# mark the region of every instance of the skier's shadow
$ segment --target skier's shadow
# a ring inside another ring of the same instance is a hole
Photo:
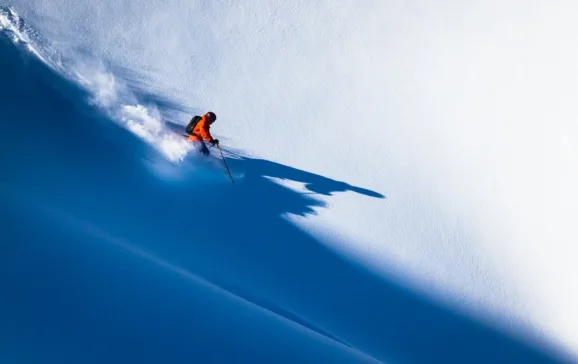
[[[255,176],[262,177],[272,177],[297,182],[303,183],[305,188],[311,192],[326,196],[330,196],[334,193],[339,192],[353,192],[370,197],[379,198],[385,198],[385,196],[377,192],[367,189],[351,185],[347,183],[335,180],[274,162],[261,159],[242,157],[238,156],[238,159],[233,159],[231,163],[233,167],[238,166],[242,169],[249,172],[249,177]]]

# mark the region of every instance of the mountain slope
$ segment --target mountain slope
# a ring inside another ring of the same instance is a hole
[[[51,69],[24,49],[17,50],[3,37],[2,69],[11,86],[2,88],[2,164],[10,167],[2,171],[3,220],[9,228],[4,229],[3,276],[14,294],[1,311],[14,313],[9,330],[28,327],[8,342],[11,348],[22,348],[28,340],[44,346],[47,329],[58,345],[58,354],[77,361],[97,350],[92,339],[104,340],[104,332],[113,332],[120,312],[127,315],[123,333],[133,341],[126,346],[110,337],[100,358],[128,355],[142,344],[157,356],[168,351],[183,361],[196,357],[226,361],[238,356],[255,359],[267,347],[270,358],[314,362],[325,355],[354,360],[370,360],[362,352],[384,361],[552,362],[547,345],[531,338],[521,342],[513,335],[456,311],[407,284],[401,286],[399,277],[370,269],[350,252],[335,248],[335,239],[321,239],[317,232],[300,228],[315,219],[314,214],[332,210],[341,195],[358,201],[399,201],[398,195],[357,186],[240,152],[227,154],[233,170],[244,176],[238,185],[230,185],[223,170],[197,168],[198,159],[190,153],[165,153],[180,145],[163,126],[156,128],[155,118],[137,106],[126,120],[124,96],[103,101],[102,86],[111,82],[71,82],[57,69]],[[68,354],[63,343],[78,335],[78,352]],[[151,332],[173,333],[168,341],[151,339]],[[78,322],[70,319],[66,307],[77,307]],[[213,347],[218,338],[229,334],[226,347]],[[167,292],[174,278],[188,283]],[[81,73],[85,80],[100,79],[101,73]],[[363,225],[359,218],[341,220],[344,225]],[[186,338],[202,339],[194,352]],[[136,100],[145,94],[146,88],[131,93]],[[98,323],[89,319],[95,312],[105,319]],[[459,226],[454,232],[456,241],[464,237]],[[193,321],[184,327],[177,325],[185,317]],[[92,328],[99,334],[95,337],[82,333]],[[258,331],[246,331],[258,321]],[[355,214],[359,206],[351,205],[350,213]],[[410,220],[425,216],[418,211]],[[159,332],[141,326],[160,327]],[[447,223],[433,219],[432,225]],[[90,283],[79,289],[83,280]]]

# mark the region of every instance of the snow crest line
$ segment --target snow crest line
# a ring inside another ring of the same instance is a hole
[[[163,156],[168,160],[175,163],[182,161],[193,148],[191,144],[181,135],[174,132],[164,124],[156,106],[152,105],[143,105],[135,94],[121,81],[100,61],[92,57],[73,51],[65,57],[36,30],[22,19],[12,7],[0,7],[0,32],[5,33],[15,45],[22,46],[46,65],[64,77],[88,91],[91,97],[88,101],[91,106],[96,107],[111,119],[115,121],[152,146]]]
[[[0,30],[8,36],[14,44],[21,45],[43,62],[54,70],[64,71],[62,55],[50,46],[49,42],[41,36],[39,32],[25,22],[16,12],[12,7],[0,6]]]

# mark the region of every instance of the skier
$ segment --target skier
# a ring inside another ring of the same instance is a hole
[[[189,123],[185,129],[187,134],[189,135],[189,140],[193,142],[198,143],[199,147],[198,151],[204,155],[208,155],[210,153],[209,150],[203,141],[206,141],[213,145],[213,146],[219,144],[219,139],[214,139],[210,133],[210,125],[216,121],[216,114],[210,111],[202,116],[194,116]]]

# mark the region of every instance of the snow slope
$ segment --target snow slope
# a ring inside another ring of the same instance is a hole
[[[200,229],[198,236],[204,241],[210,241],[199,226],[188,222],[193,214],[196,202],[229,191],[227,179],[209,179],[216,192],[206,195],[206,180],[193,173],[194,179],[186,184],[164,185],[139,163],[150,149],[136,138],[114,126],[114,122],[85,101],[86,93],[29,55],[25,47],[15,48],[2,33],[0,39],[0,64],[5,84],[0,93],[2,121],[0,212],[1,229],[0,282],[2,297],[0,304],[0,362],[9,363],[192,362],[316,362],[325,361],[378,362],[370,357],[325,334],[222,288],[187,268],[194,268],[206,275],[222,271],[209,262],[198,266],[217,246],[203,248],[201,242],[190,238],[191,229]],[[208,206],[208,213],[215,214],[217,208]]]
[[[14,2],[14,9],[41,31],[31,42],[37,54],[31,58],[3,43],[2,137],[3,197],[5,265],[12,293],[31,286],[32,294],[16,294],[3,308],[31,326],[7,344],[16,359],[28,339],[41,349],[45,332],[66,315],[65,309],[38,301],[45,289],[57,289],[59,299],[78,308],[77,315],[88,321],[92,295],[101,297],[93,305],[108,320],[96,326],[98,336],[81,336],[78,352],[55,351],[73,361],[94,350],[104,357],[133,351],[109,337],[106,350],[98,351],[90,342],[115,326],[113,311],[127,312],[138,301],[124,288],[162,279],[145,267],[121,268],[118,248],[194,282],[195,292],[184,298],[178,290],[135,291],[139,301],[166,295],[188,305],[206,296],[220,304],[198,307],[209,320],[175,328],[182,307],[166,322],[160,312],[172,312],[170,304],[154,301],[121,322],[126,335],[160,353],[178,347],[177,358],[215,354],[215,350],[189,352],[184,338],[203,338],[199,347],[215,345],[216,337],[202,335],[216,318],[234,314],[240,303],[229,303],[229,294],[255,303],[234,329],[235,333],[261,321],[253,335],[231,336],[218,360],[252,356],[258,348],[279,348],[277,359],[288,353],[306,356],[292,360],[318,361],[318,354],[396,362],[548,362],[555,351],[576,354],[578,346],[575,247],[577,135],[572,101],[577,94],[576,48],[570,43],[576,7],[571,2],[527,3],[518,2],[419,3],[404,6],[391,2],[253,2],[249,5],[230,2],[74,2],[54,1]],[[210,108],[220,116],[214,131],[231,153],[231,168],[244,178],[234,187],[213,168],[199,170],[188,148],[168,127]],[[77,296],[68,289],[81,283],[42,259],[71,263],[71,271],[82,272],[85,263],[97,270]],[[158,325],[175,336],[156,344],[142,327],[152,313],[151,327]],[[68,320],[55,340],[61,345],[84,329]],[[284,344],[302,342],[301,329],[315,337],[299,353]],[[272,314],[299,326],[281,329],[261,317]],[[25,27],[7,28],[18,21],[3,22],[4,34],[30,34]],[[33,233],[24,226],[29,213],[41,233]],[[115,277],[133,274],[115,288],[106,286]],[[223,335],[230,320],[223,319],[213,333]],[[28,317],[16,308],[28,305],[38,314]],[[284,340],[259,341],[276,331]],[[40,284],[34,277],[47,269],[50,274]],[[62,229],[76,231],[77,236],[62,238]],[[20,259],[32,274],[18,273]],[[33,258],[39,245],[48,257]],[[99,262],[94,262],[89,249],[98,249]],[[134,277],[140,268],[150,280]],[[216,298],[205,291],[218,285]],[[120,304],[106,298],[120,294]],[[107,274],[102,261],[115,267]]]

